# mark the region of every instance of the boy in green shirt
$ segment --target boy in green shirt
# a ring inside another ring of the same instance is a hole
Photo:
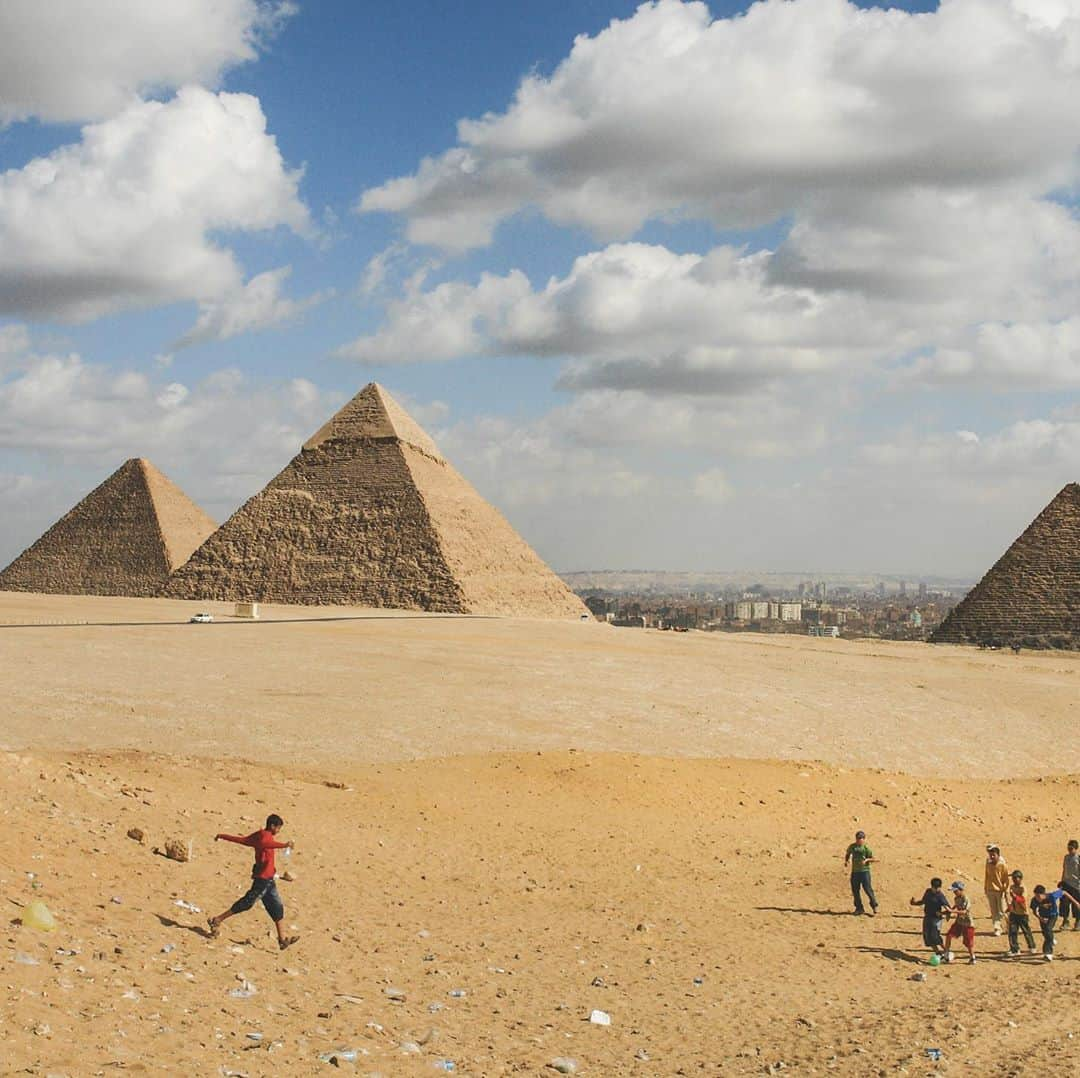
[[[865,831],[860,830],[855,833],[855,841],[849,845],[846,851],[844,862],[846,867],[850,862],[851,868],[850,884],[854,901],[854,915],[863,915],[865,911],[862,900],[863,890],[869,900],[872,915],[877,912],[878,904],[872,887],[870,865],[876,860],[871,849],[866,843]]]

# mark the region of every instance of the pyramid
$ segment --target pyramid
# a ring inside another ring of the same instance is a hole
[[[143,597],[157,594],[168,577],[215,529],[217,524],[147,460],[134,458],[127,461],[48,530],[0,574],[0,590],[71,594],[117,595]]]
[[[1080,648],[1080,484],[1071,483],[1064,487],[974,588],[948,615],[930,639],[936,643],[1019,643],[1023,645]]]
[[[353,605],[462,613],[558,617],[584,614],[583,604],[508,524],[444,458],[433,441],[380,385],[371,382],[314,434],[282,472],[246,503],[170,579],[164,592],[171,597],[323,605]]]

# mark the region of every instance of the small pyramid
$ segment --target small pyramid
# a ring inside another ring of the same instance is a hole
[[[135,457],[126,462],[47,531],[0,574],[0,590],[66,594],[84,594],[144,597],[157,594],[170,574],[215,530],[217,524],[147,460]]]
[[[353,605],[462,613],[576,617],[585,612],[581,602],[509,525],[444,458],[430,437],[380,385],[371,382],[313,435],[284,470],[244,505],[170,578],[164,593],[172,597],[321,605]]]
[[[1067,484],[971,591],[966,597],[954,608],[930,638],[933,643],[1017,643],[1032,646],[1080,648],[1080,483]]]

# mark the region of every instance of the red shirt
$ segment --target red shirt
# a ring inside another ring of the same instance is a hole
[[[269,879],[275,877],[275,850],[287,848],[287,843],[278,842],[270,831],[265,829],[261,829],[247,836],[235,836],[222,834],[221,839],[253,847],[255,852],[255,861],[253,869],[253,877],[259,879]]]

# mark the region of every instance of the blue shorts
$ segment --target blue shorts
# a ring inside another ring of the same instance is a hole
[[[257,901],[261,900],[271,919],[276,922],[282,920],[284,915],[284,906],[276,887],[276,883],[274,878],[265,879],[253,878],[251,886],[245,895],[232,904],[230,913],[240,913],[251,909]]]

